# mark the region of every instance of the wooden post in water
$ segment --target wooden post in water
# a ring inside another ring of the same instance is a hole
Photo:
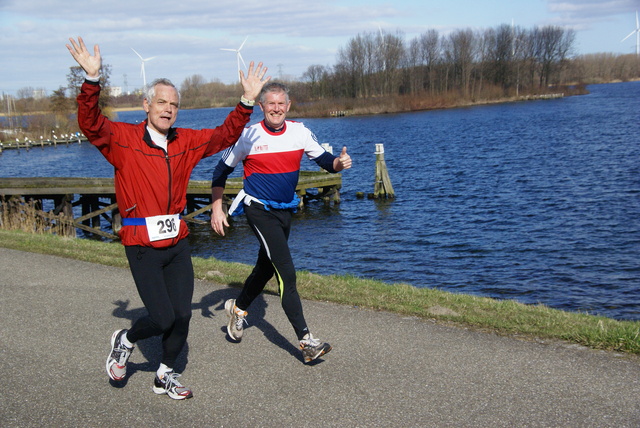
[[[385,197],[388,198],[395,198],[394,190],[389,177],[384,157],[384,148],[383,144],[376,144],[376,165],[374,189],[374,193],[373,195],[374,199]]]

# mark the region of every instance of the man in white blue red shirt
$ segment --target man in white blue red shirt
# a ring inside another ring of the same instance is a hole
[[[230,212],[245,211],[249,224],[261,244],[256,264],[237,299],[230,299],[225,302],[225,311],[229,317],[227,331],[232,340],[241,340],[248,307],[263,290],[267,282],[275,275],[278,283],[282,306],[298,338],[304,361],[310,362],[330,351],[332,347],[312,336],[304,318],[302,306],[296,285],[296,274],[288,243],[292,214],[298,206],[299,200],[295,190],[298,180],[302,156],[305,155],[331,174],[351,167],[352,161],[344,146],[339,156],[335,156],[323,149],[312,132],[301,123],[285,119],[291,106],[287,86],[274,82],[265,85],[259,97],[259,104],[264,114],[264,120],[245,129],[237,143],[225,151],[212,176],[212,207],[211,226],[218,235],[225,236],[224,228],[229,226],[222,205],[223,193],[227,177],[242,160],[244,171],[244,188],[235,199]]]

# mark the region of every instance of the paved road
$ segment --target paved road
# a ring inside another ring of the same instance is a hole
[[[243,342],[237,344],[227,341],[222,328],[227,321],[221,307],[225,299],[236,296],[237,290],[207,281],[196,281],[190,339],[177,367],[185,372],[181,380],[195,391],[193,400],[177,401],[152,393],[151,384],[158,361],[159,341],[152,338],[139,344],[130,361],[128,382],[119,388],[109,382],[104,369],[110,335],[115,329],[128,327],[143,311],[128,270],[0,248],[0,286],[2,290],[0,318],[0,427],[78,426],[224,426],[457,427],[640,427],[640,359],[565,344],[527,342],[390,314],[320,302],[303,302],[307,318],[314,334],[331,342],[335,349],[315,365],[304,365],[295,344],[295,338],[276,297],[268,294],[254,303]]]

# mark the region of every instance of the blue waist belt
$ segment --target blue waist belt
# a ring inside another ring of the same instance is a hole
[[[144,218],[122,218],[122,226],[146,226],[146,218],[142,217]],[[181,216],[178,217],[181,219]]]
[[[146,225],[146,221],[145,218],[122,218],[122,225],[125,226],[142,226]]]

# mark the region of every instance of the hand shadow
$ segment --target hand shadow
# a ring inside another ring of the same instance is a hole
[[[110,379],[110,385],[120,388],[126,386],[128,380],[131,376],[139,371],[155,373],[161,362],[162,352],[162,336],[159,335],[135,342],[136,348],[133,352],[140,352],[147,361],[143,363],[133,363],[129,361],[127,364],[127,372],[125,378],[121,381],[114,381]],[[112,303],[117,306],[113,311],[112,315],[118,318],[129,319],[131,325],[136,320],[149,314],[144,307],[129,309],[130,300],[123,301],[119,300]],[[173,368],[177,372],[182,374],[188,362],[188,341],[180,353]]]

